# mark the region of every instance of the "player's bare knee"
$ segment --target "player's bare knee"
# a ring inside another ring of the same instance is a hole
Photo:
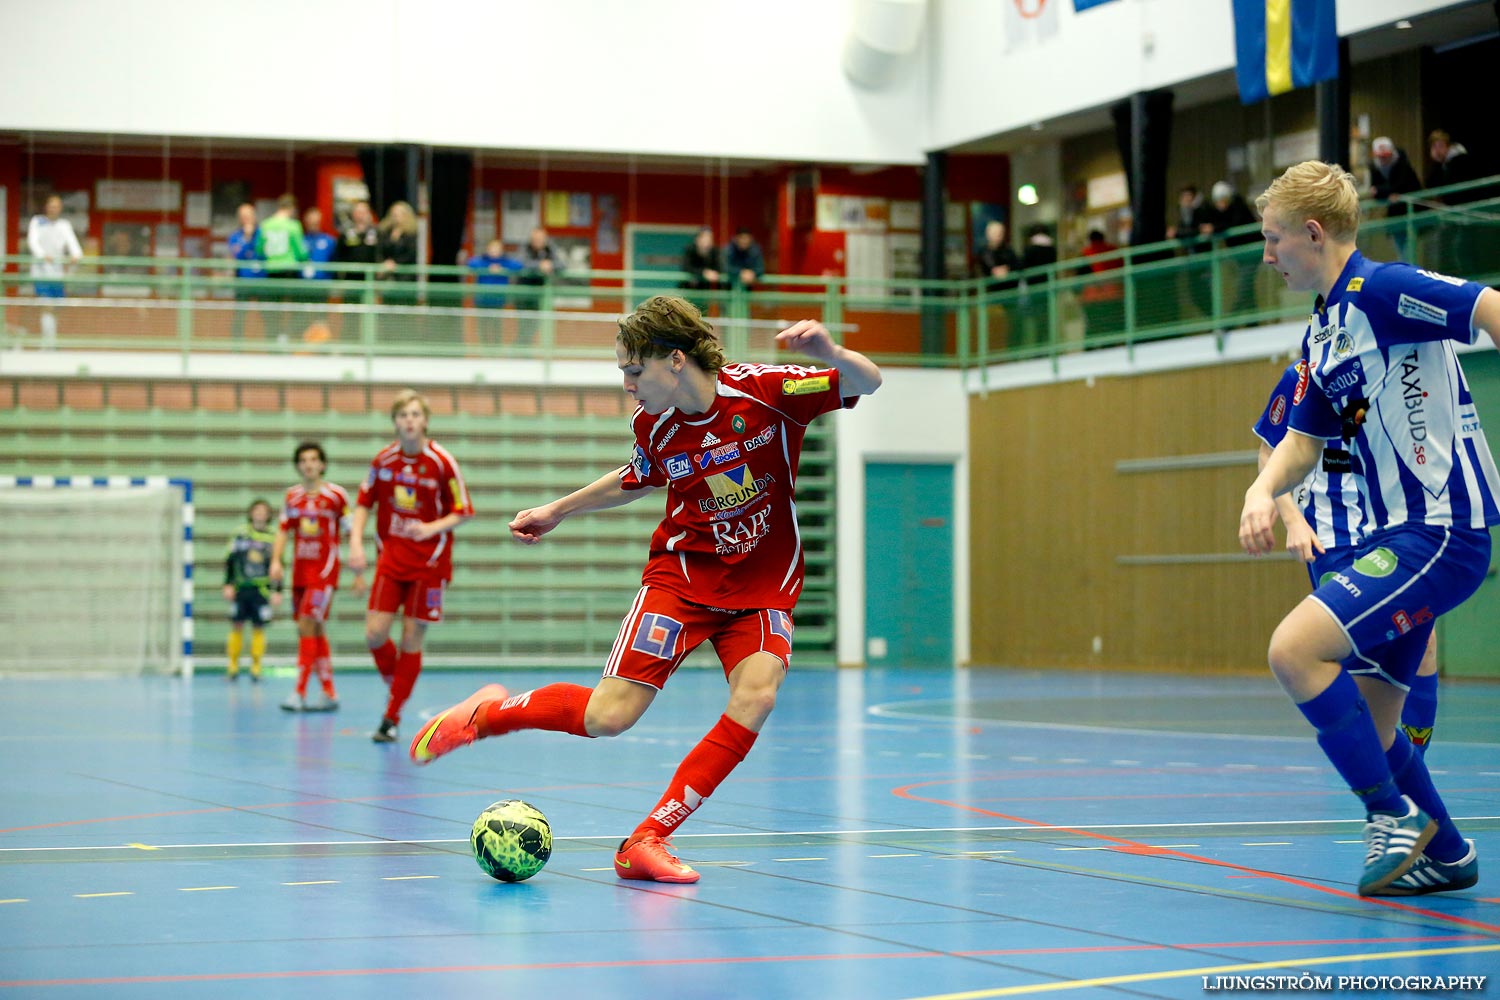
[[[640,714],[633,711],[630,706],[610,703],[596,705],[592,699],[585,712],[585,731],[592,737],[615,737],[627,731],[640,719]]]
[[[727,714],[735,718],[756,720],[757,724],[764,721],[774,710],[777,699],[778,687],[772,684],[743,687],[733,692],[730,699]]]

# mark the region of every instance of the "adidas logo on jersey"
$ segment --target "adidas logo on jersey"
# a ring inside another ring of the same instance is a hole
[[[718,445],[722,442],[710,430],[703,439],[700,447],[708,447]]]

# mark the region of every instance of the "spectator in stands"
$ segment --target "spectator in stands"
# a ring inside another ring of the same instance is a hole
[[[686,289],[705,290],[716,290],[723,287],[724,268],[721,252],[715,244],[712,229],[708,227],[701,227],[693,241],[683,249],[682,269],[688,276],[681,286]]]
[[[368,568],[364,545],[364,531],[372,509],[379,508],[375,525],[378,553],[368,605],[364,634],[377,670],[391,691],[382,719],[370,739],[384,744],[394,741],[401,712],[421,672],[423,643],[428,624],[441,622],[446,588],[452,576],[453,531],[475,514],[456,458],[427,436],[430,408],[422,394],[407,388],[398,393],[389,409],[397,439],[377,453],[359,490],[351,521],[348,566],[356,575]],[[389,637],[397,615],[403,619],[400,648]]]
[[[489,241],[483,254],[470,257],[465,264],[475,275],[475,281],[482,289],[473,296],[473,305],[481,311],[477,320],[477,339],[481,346],[492,345],[498,347],[502,339],[502,317],[499,311],[506,305],[506,297],[496,292],[496,287],[507,285],[513,276],[523,270],[521,261],[505,254],[502,240],[497,238]]]
[[[244,335],[244,324],[247,311],[241,303],[257,301],[258,297],[257,291],[245,286],[244,282],[259,280],[264,274],[258,262],[257,249],[259,230],[256,210],[253,204],[247,202],[240,205],[237,210],[237,227],[229,236],[227,242],[230,259],[245,262],[235,270],[236,285],[234,297],[237,304],[232,314],[231,331],[233,346],[236,351],[241,347]]]
[[[1405,216],[1409,208],[1402,196],[1421,190],[1422,183],[1405,152],[1397,147],[1389,137],[1381,136],[1373,140],[1370,176],[1372,195],[1376,200],[1386,202],[1386,218],[1393,219]],[[1401,259],[1407,259],[1407,233],[1405,227],[1396,227],[1390,231]]]
[[[256,498],[249,507],[247,521],[230,540],[226,552],[223,598],[229,603],[231,625],[227,640],[226,678],[231,681],[237,680],[243,644],[243,625],[249,621],[251,628],[251,680],[259,682],[262,675],[262,661],[266,645],[265,626],[272,620],[273,610],[281,602],[281,585],[271,579],[270,572],[275,536],[271,526],[272,509],[268,501]]]
[[[1176,220],[1166,229],[1167,238],[1176,240],[1191,254],[1199,254],[1209,249],[1207,236],[1212,233],[1212,224],[1209,218],[1210,207],[1206,205],[1197,185],[1187,184],[1179,190]],[[1212,313],[1212,298],[1211,279],[1207,264],[1200,262],[1189,262],[1184,269],[1188,299],[1204,317]]]
[[[256,242],[256,256],[265,262],[266,277],[279,283],[268,289],[265,298],[277,305],[271,314],[270,327],[274,328],[276,344],[284,347],[288,342],[290,315],[287,305],[299,300],[299,290],[290,284],[300,279],[302,264],[309,260],[301,223],[296,219],[298,204],[294,195],[286,193],[278,199],[276,212],[259,227]]]
[[[315,266],[329,263],[333,260],[339,243],[338,238],[322,230],[323,218],[320,208],[310,207],[305,212],[303,218],[303,233],[307,254],[308,265],[303,268],[303,278],[310,280],[324,281],[332,279],[332,271],[327,268]]]
[[[1480,270],[1476,256],[1478,234],[1469,215],[1462,211],[1445,213],[1441,224],[1434,229],[1430,256],[1432,265],[1447,273],[1460,276]],[[1428,139],[1429,164],[1425,179],[1425,188],[1436,188],[1476,181],[1483,175],[1474,158],[1462,143],[1454,142],[1449,132],[1440,129],[1430,132]],[[1440,194],[1436,200],[1448,206],[1459,206],[1489,196],[1488,185],[1475,185],[1464,190]]]
[[[309,304],[327,304],[332,296],[326,284],[333,278],[333,271],[324,266],[333,260],[339,246],[338,238],[322,230],[323,217],[320,209],[314,206],[307,209],[303,216],[303,233],[307,254],[307,264],[303,266],[302,275],[306,281],[318,283],[306,286],[302,299]],[[321,310],[309,310],[304,317],[302,340],[309,342],[327,342],[333,337],[328,314]]]
[[[395,201],[389,208],[379,227],[379,255],[382,269],[377,277],[385,280],[386,288],[382,300],[387,306],[412,307],[417,305],[417,274],[411,268],[418,263],[418,221],[410,204],[404,201]],[[391,329],[400,332],[397,336],[414,337],[421,333],[417,316],[401,316],[389,325]]]
[[[1003,222],[992,220],[986,225],[984,242],[976,249],[976,264],[977,276],[988,279],[987,289],[993,292],[1017,287],[1020,260],[1007,240],[1007,229]]]
[[[1453,141],[1451,135],[1443,129],[1431,131],[1428,138],[1428,149],[1430,162],[1425,179],[1425,188],[1435,188],[1458,184],[1479,179],[1481,175],[1475,162],[1464,145]],[[1459,204],[1476,198],[1472,190],[1443,196],[1442,200],[1448,204]]]
[[[1211,205],[1205,214],[1206,234],[1212,237],[1216,248],[1234,248],[1260,243],[1260,232],[1250,228],[1258,221],[1243,197],[1227,181],[1219,180],[1211,189]],[[1224,283],[1223,308],[1225,313],[1236,313],[1255,308],[1254,283],[1260,264],[1260,254],[1242,253],[1234,256],[1227,269],[1228,278]]]
[[[1205,232],[1204,226],[1208,226],[1207,211],[1201,192],[1195,184],[1188,184],[1179,189],[1177,213],[1176,219],[1167,227],[1166,234],[1168,239],[1174,239],[1188,245],[1190,249],[1196,251],[1201,249],[1200,238]]]
[[[765,271],[764,257],[761,249],[748,228],[740,227],[726,250],[726,266],[733,285],[748,290],[752,290],[760,283]]]
[[[1050,285],[1053,275],[1052,269],[1058,258],[1056,244],[1046,223],[1034,223],[1027,229],[1027,241],[1020,258],[1021,295],[1019,300],[1022,326],[1019,344],[1037,344],[1046,340],[1050,333],[1048,320],[1049,310]]]
[[[1090,280],[1079,290],[1079,299],[1085,315],[1085,335],[1089,337],[1120,333],[1124,326],[1124,291],[1122,283],[1117,278]],[[1108,241],[1100,229],[1091,229],[1088,234],[1088,241],[1080,252],[1082,257],[1091,258],[1115,253],[1119,248]],[[1080,276],[1101,275],[1122,267],[1121,258],[1115,257],[1107,260],[1091,261],[1077,272]]]
[[[58,299],[64,297],[65,287],[61,280],[70,264],[76,264],[82,257],[81,247],[70,222],[62,216],[62,199],[54,194],[46,199],[43,213],[32,217],[28,226],[27,249],[32,256],[31,271],[35,296],[44,299]],[[40,320],[42,349],[54,349],[57,341],[57,320],[51,304],[42,306]]]
[[[351,224],[341,232],[334,258],[335,262],[361,264],[374,264],[380,261],[380,236],[370,204],[366,201],[358,201],[351,208]],[[361,280],[365,275],[364,271],[346,270],[339,273],[342,280]]]
[[[527,243],[520,253],[521,269],[516,284],[537,288],[545,285],[562,272],[563,264],[560,253],[551,242],[548,230],[539,226],[532,229]],[[534,313],[543,307],[542,297],[537,293],[517,300],[517,308],[523,312],[518,318],[517,345],[528,345],[534,341],[539,322]]]

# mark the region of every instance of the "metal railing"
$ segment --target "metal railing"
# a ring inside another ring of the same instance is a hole
[[[667,290],[695,300],[722,331],[729,356],[757,360],[774,356],[774,332],[791,319],[815,317],[882,363],[970,368],[1029,359],[1057,361],[1065,354],[1284,321],[1307,313],[1306,294],[1286,293],[1276,275],[1262,266],[1258,223],[1217,237],[1137,246],[1028,271],[1005,282],[976,279],[944,281],[767,275],[755,289],[680,290],[685,274],[659,271],[574,271],[542,284],[478,284],[467,267],[400,267],[391,275],[378,265],[328,264],[332,278],[234,277],[245,262],[215,259],[88,257],[61,280],[61,298],[44,295],[49,278],[33,279],[27,255],[0,257],[0,349],[176,352],[183,357],[206,352],[333,356],[369,365],[381,358],[596,360],[613,338],[616,319],[648,294]],[[1366,203],[1359,244],[1374,259],[1405,259],[1458,276],[1491,283],[1500,273],[1500,177],[1409,196],[1406,214],[1387,218],[1384,204]]]

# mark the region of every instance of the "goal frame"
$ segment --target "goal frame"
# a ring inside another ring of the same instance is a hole
[[[181,675],[186,678],[193,677],[194,523],[193,483],[190,479],[162,476],[131,477],[127,476],[20,476],[0,475],[0,488],[65,489],[77,490],[162,488],[177,489],[181,495],[182,517],[181,558],[183,575],[179,603],[180,607]]]

